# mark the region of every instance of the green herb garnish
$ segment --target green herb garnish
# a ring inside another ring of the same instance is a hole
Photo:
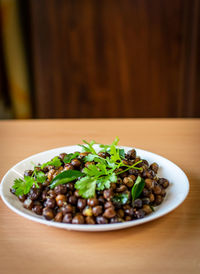
[[[66,170],[68,171],[64,171],[59,174],[51,181],[50,188],[52,189],[58,185],[67,183],[75,180],[84,175],[83,173],[77,170]]]
[[[79,195],[80,195],[84,198],[90,198],[95,196],[96,185],[97,181],[95,177],[89,178],[91,177],[87,176],[82,178],[75,183],[75,188],[79,190]]]
[[[31,187],[35,184],[35,185],[38,189],[39,187],[37,183],[33,177],[29,176],[24,176],[24,180],[20,178],[19,179],[15,179],[14,182],[14,186],[13,184],[12,188],[15,189],[15,195],[17,196],[24,195],[30,192]]]
[[[123,205],[127,203],[129,198],[129,195],[126,193],[122,193],[118,194],[115,194],[113,198],[112,199],[113,202],[118,204],[118,203]]]
[[[80,147],[82,147],[82,151],[84,152],[88,152],[93,154],[97,154],[94,148],[93,149],[93,145],[96,143],[93,139],[89,144],[87,141],[83,140],[83,142],[87,145],[81,145],[79,144]]]
[[[131,192],[133,202],[137,197],[139,197],[142,192],[145,185],[145,183],[144,179],[139,176],[138,176],[136,180],[134,185],[133,186]]]
[[[64,160],[63,161],[66,165],[66,163],[70,163],[71,161],[72,160],[76,158],[80,155],[80,152],[74,152],[76,153],[71,153],[64,156]]]
[[[117,136],[114,141],[111,145],[99,145],[102,149],[101,152],[108,152],[110,156],[105,159],[99,156],[93,147],[95,140],[89,143],[85,141],[83,142],[87,145],[80,145],[83,149],[83,151],[90,152],[90,154],[84,157],[84,161],[95,162],[87,167],[83,169],[83,172],[86,176],[75,183],[75,188],[79,190],[80,195],[85,198],[94,197],[96,189],[99,190],[103,190],[109,188],[111,182],[116,183],[117,181],[117,175],[130,169],[133,168],[141,170],[141,168],[135,166],[142,161],[139,161],[131,166],[124,164],[123,160],[125,156],[124,149],[120,149],[116,147],[119,141]],[[125,169],[121,172],[115,173],[115,171],[121,167]]]
[[[42,169],[47,166],[50,166],[59,167],[63,164],[62,163],[58,156],[57,156],[52,159],[52,160],[42,164],[41,166],[41,170]]]
[[[35,167],[34,170],[34,171],[31,177],[35,176],[37,182],[40,183],[44,183],[45,182],[47,177],[44,172],[40,171],[37,171]]]
[[[101,151],[108,153],[108,157],[104,158],[98,155],[94,147],[95,141],[88,142],[84,140],[84,145],[80,145],[83,152],[88,152],[89,154],[83,158],[83,161],[90,162],[94,163],[84,168],[81,172],[77,170],[70,170],[64,171],[59,174],[51,181],[50,188],[52,189],[58,185],[77,180],[75,184],[75,188],[79,190],[79,193],[82,197],[87,198],[94,197],[96,190],[101,190],[108,189],[111,183],[117,183],[117,175],[126,171],[132,168],[136,169],[141,170],[141,168],[136,166],[143,160],[137,162],[130,166],[123,161],[125,157],[125,153],[124,149],[117,147],[119,140],[117,136],[114,141],[111,145],[100,145]],[[60,167],[62,164],[62,162],[57,155],[50,161],[44,163],[40,166],[41,170],[37,171],[37,166],[35,166],[32,176],[24,176],[24,180],[22,179],[15,179],[13,187],[16,191],[16,196],[27,194],[30,190],[34,183],[38,187],[37,183],[44,183],[47,178],[43,171],[44,167],[49,166]],[[143,188],[143,179],[138,176],[135,184],[132,189],[132,196],[133,200],[140,195]],[[69,163],[81,154],[78,152],[68,154],[64,158],[64,164]],[[116,196],[115,199],[121,200],[122,204],[125,200],[126,196]],[[124,169],[121,171],[116,171],[120,168]]]
[[[153,206],[151,204],[150,207],[153,212],[155,212],[155,210]]]

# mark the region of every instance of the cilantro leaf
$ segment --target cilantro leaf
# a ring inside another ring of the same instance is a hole
[[[94,177],[98,177],[105,174],[104,173],[104,172],[97,167],[99,166],[92,164],[91,163],[88,167],[83,169],[83,174],[84,172],[87,176]]]
[[[112,144],[112,145],[108,145],[100,144],[100,147],[103,149],[99,152],[109,152],[111,147],[113,144],[113,146],[117,146],[119,141],[119,139],[120,138],[116,137]]]
[[[134,185],[133,186],[131,192],[133,202],[137,197],[139,197],[142,192],[145,185],[145,183],[144,179],[139,176],[138,176],[136,180]]]
[[[52,189],[58,185],[73,181],[84,175],[83,173],[77,170],[66,170],[68,171],[64,171],[56,176],[51,182],[50,188]]]
[[[24,180],[23,181],[20,177],[20,179],[15,179],[14,182],[14,186],[13,184],[12,188],[15,189],[15,195],[18,196],[23,195],[29,193],[30,190],[34,183],[37,186],[35,187],[39,187],[35,181],[33,177],[28,176],[24,176]]]
[[[84,162],[89,162],[94,161],[98,158],[99,158],[101,157],[95,154],[88,154],[88,155],[84,157]]]
[[[112,174],[106,176],[100,177],[97,181],[97,190],[102,190],[110,188],[110,183],[113,182],[113,183],[117,182],[117,178],[116,174],[112,173]]]
[[[110,145],[106,145],[101,144],[99,145],[101,149],[102,148],[100,151],[101,152],[108,152],[110,149]]]
[[[125,150],[123,149],[119,149],[119,154],[120,158],[124,159],[125,157]]]
[[[64,160],[63,161],[66,165],[66,163],[70,163],[71,161],[72,160],[76,158],[80,155],[80,152],[74,152],[76,153],[71,153],[64,156]]]
[[[112,199],[113,202],[115,203],[124,205],[125,204],[128,202],[129,197],[128,193],[121,193],[119,194],[115,194],[113,198]]]
[[[52,166],[59,167],[63,164],[62,163],[58,156],[57,156],[52,159],[52,160],[42,164],[41,166],[41,170],[42,169],[47,166]]]
[[[40,171],[37,171],[35,168],[34,170],[34,174],[36,178],[36,181],[39,183],[44,183],[45,182],[47,177],[44,172]]]
[[[94,148],[93,147],[93,146],[96,142],[92,140],[89,144],[87,141],[83,140],[83,142],[87,145],[80,145],[80,144],[78,145],[82,147],[82,151],[84,152],[88,152],[94,154],[96,154],[97,156],[97,154]]]
[[[75,183],[75,188],[78,189],[79,195],[83,197],[84,198],[90,198],[95,196],[96,184],[96,178],[87,176],[82,178]]]

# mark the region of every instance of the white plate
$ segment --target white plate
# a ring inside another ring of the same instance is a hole
[[[122,223],[99,225],[80,225],[60,223],[45,220],[42,216],[37,215],[31,211],[23,208],[22,204],[17,197],[10,193],[10,187],[12,186],[14,179],[23,176],[24,170],[31,169],[33,168],[32,162],[36,163],[36,164],[45,162],[58,155],[63,152],[69,153],[81,150],[79,146],[67,146],[42,152],[43,153],[36,154],[20,162],[10,169],[5,175],[2,180],[1,187],[1,196],[6,205],[12,210],[18,214],[30,220],[51,226],[70,230],[89,231],[102,231],[115,230],[134,226],[154,220],[170,212],[180,205],[186,197],[189,191],[189,182],[187,177],[183,171],[175,164],[165,158],[153,153],[140,149],[136,149],[137,155],[146,160],[150,163],[154,162],[158,163],[160,167],[158,175],[168,179],[171,185],[167,189],[167,194],[163,202],[160,206],[156,207],[154,212],[142,219]],[[127,152],[131,147],[122,147]],[[94,145],[98,152],[98,145]]]

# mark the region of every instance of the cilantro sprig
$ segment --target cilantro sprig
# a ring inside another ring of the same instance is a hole
[[[24,176],[24,180],[20,178],[19,179],[15,179],[14,182],[14,186],[13,184],[12,188],[15,189],[15,194],[16,196],[25,195],[29,193],[31,188],[35,183],[36,187],[39,187],[37,183],[33,177],[29,176]]]
[[[88,152],[96,155],[97,154],[94,148],[93,149],[93,145],[96,143],[93,139],[89,144],[87,141],[83,140],[83,142],[87,145],[81,145],[79,144],[80,147],[82,147],[82,152]]]
[[[44,169],[44,167],[49,166],[59,167],[63,164],[62,163],[58,156],[57,156],[52,159],[52,160],[42,164],[41,167],[41,169]]]
[[[66,164],[66,163],[70,163],[73,159],[77,158],[80,154],[80,152],[76,152],[74,153],[70,153],[64,156],[63,162]]]
[[[92,141],[89,143],[85,141],[83,142],[87,145],[80,145],[83,149],[84,152],[88,152],[91,153],[83,158],[87,162],[94,162],[94,164],[91,164],[87,167],[83,169],[83,172],[86,176],[77,181],[74,187],[79,190],[79,194],[84,198],[94,197],[96,189],[99,190],[103,190],[110,187],[110,182],[117,183],[117,175],[128,170],[132,168],[136,169],[141,170],[141,168],[136,166],[143,160],[137,162],[130,166],[124,163],[123,158],[124,160],[125,154],[124,150],[117,147],[119,140],[117,136],[114,141],[111,145],[99,145],[103,149],[99,152],[105,152],[109,153],[109,157],[103,158],[99,156],[93,147],[96,141]],[[123,168],[123,171],[116,172],[119,168]]]
[[[14,186],[13,184],[12,188],[15,189],[15,194],[16,196],[25,195],[29,193],[33,185],[37,186],[36,187],[36,188],[40,188],[39,187],[38,183],[43,183],[45,182],[47,177],[46,177],[45,173],[40,170],[37,170],[37,168],[35,165],[33,172],[31,176],[24,176],[24,178],[15,179],[14,182]]]

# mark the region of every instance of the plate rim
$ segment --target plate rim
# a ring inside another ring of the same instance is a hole
[[[27,157],[24,159],[18,162],[7,171],[3,177],[1,181],[0,188],[0,195],[3,201],[7,207],[17,214],[29,220],[34,221],[41,224],[45,224],[45,225],[64,229],[69,230],[77,231],[92,232],[109,231],[123,229],[128,228],[152,221],[164,216],[171,212],[181,205],[188,195],[190,188],[189,179],[185,173],[178,165],[164,157],[158,154],[142,149],[136,147],[122,146],[116,146],[120,148],[131,149],[135,148],[138,156],[140,152],[148,153],[149,155],[158,157],[168,162],[174,166],[182,175],[185,179],[186,184],[185,185],[186,188],[184,194],[178,203],[173,206],[168,210],[161,213],[160,212],[158,216],[153,214],[148,215],[144,218],[127,222],[122,223],[110,224],[91,225],[83,224],[68,224],[56,222],[52,222],[44,219],[41,219],[36,216],[32,216],[27,213],[25,213],[18,209],[7,201],[2,189],[4,184],[6,183],[6,179],[9,173],[17,167],[17,166],[26,162],[33,157],[37,157],[41,155],[46,153],[53,152],[59,149],[60,150],[68,148],[74,148],[78,145],[71,145],[67,146],[58,147],[40,152]],[[100,144],[95,144],[96,148]]]

